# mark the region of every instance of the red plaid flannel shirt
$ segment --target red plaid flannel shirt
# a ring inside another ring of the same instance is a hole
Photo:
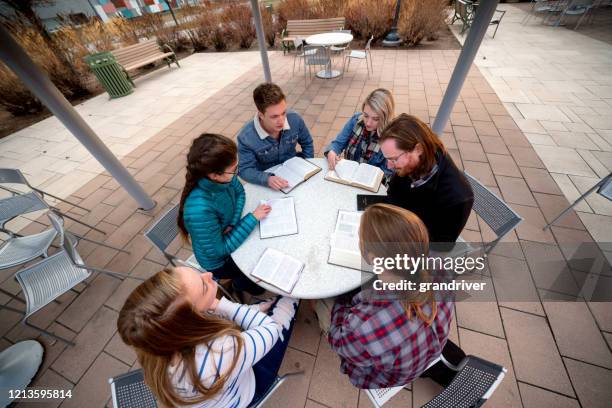
[[[382,299],[372,296],[371,291],[366,290],[358,293],[351,299],[337,301],[333,308],[328,340],[332,349],[341,357],[341,372],[347,374],[352,384],[362,389],[384,388],[408,384],[423,373],[429,364],[440,355],[448,336],[453,314],[453,298],[437,302],[437,314],[430,327],[414,315],[410,321],[400,301]],[[423,310],[427,316],[432,310],[427,306]]]

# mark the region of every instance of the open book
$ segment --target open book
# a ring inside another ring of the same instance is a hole
[[[267,248],[259,260],[251,274],[251,276],[255,277],[282,290],[287,293],[291,293],[297,282],[305,265],[301,261],[278,250],[271,248]]]
[[[284,179],[288,181],[289,186],[281,190],[282,192],[287,193],[289,192],[299,184],[305,181],[321,170],[321,168],[310,162],[302,158],[296,156],[277,166],[271,168],[266,171]]]
[[[298,234],[298,229],[295,208],[294,197],[287,197],[285,198],[273,199],[265,201],[264,203],[270,205],[272,208],[268,216],[260,221],[260,238],[268,238],[287,235]]]
[[[385,173],[380,168],[364,163],[360,163],[350,160],[344,159],[336,163],[335,170],[330,170],[324,177],[326,180],[349,185],[365,189],[373,192],[377,192]]]
[[[371,272],[371,268],[361,256],[359,245],[359,229],[362,212],[339,210],[336,225],[330,241],[330,253],[328,263]]]

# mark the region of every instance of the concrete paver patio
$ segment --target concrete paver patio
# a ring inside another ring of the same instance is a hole
[[[530,142],[547,170],[567,199],[572,201],[612,171],[612,41],[612,34],[609,25],[612,9],[596,10],[593,25],[585,24],[577,31],[564,27],[554,27],[541,23],[541,16],[526,18],[530,4],[514,5],[501,4],[498,8],[507,11],[495,38],[485,37],[475,62],[519,128]],[[593,193],[576,207],[577,214],[588,230],[612,259],[612,202]],[[601,41],[583,34],[583,29],[590,33],[596,31],[598,26]],[[459,34],[460,28],[458,24],[451,28],[461,43],[466,37]],[[567,17],[568,28],[574,26],[576,19]]]
[[[550,297],[551,282],[561,283],[567,297],[574,270],[568,267],[569,281],[559,270],[540,268],[542,258],[567,265],[581,243],[594,241],[581,219],[571,212],[550,231],[542,232],[542,225],[568,202],[524,133],[479,69],[473,66],[442,138],[457,164],[502,196],[525,220],[490,257],[491,282],[509,277],[535,297],[523,302],[458,302],[451,336],[465,351],[504,365],[509,372],[487,406],[498,407],[608,407],[612,398],[612,303],[541,301]],[[202,132],[217,132],[234,137],[243,124],[253,117],[252,89],[263,79],[258,64],[173,121],[121,158],[123,163],[159,204],[150,213],[138,210],[134,201],[105,173],[97,175],[68,197],[91,211],[87,213],[63,204],[61,208],[107,232],[106,236],[68,222],[71,230],[126,248],[130,255],[82,242],[78,248],[88,264],[147,278],[165,265],[165,261],[142,235],[142,231],[169,206],[178,201],[184,180],[185,153],[192,139]],[[356,64],[340,79],[328,81],[315,79],[305,86],[302,73],[291,76],[292,57],[277,52],[270,55],[273,79],[286,91],[290,107],[302,114],[313,135],[317,157],[373,88],[386,87],[394,92],[398,112],[412,113],[429,123],[433,121],[459,51],[420,51],[374,50],[374,75],[368,79],[365,64]],[[74,348],[39,337],[46,346],[45,362],[34,385],[74,390],[72,400],[47,402],[44,406],[81,407],[103,407],[109,400],[108,378],[137,366],[135,354],[120,341],[116,331],[116,318],[124,300],[138,282],[94,275],[88,288],[78,287],[36,315],[34,322],[75,340]],[[290,407],[371,407],[365,394],[351,386],[347,378],[339,373],[339,359],[329,349],[307,304],[302,304],[282,371],[306,370],[304,376],[290,380],[274,396],[267,406]],[[440,390],[432,381],[419,379],[388,402],[387,407],[419,407]],[[21,326],[17,314],[0,309],[0,349],[38,334]],[[490,241],[492,232],[474,215],[462,235],[470,242]],[[12,278],[14,269],[0,271],[0,287],[17,295],[19,288]],[[43,216],[23,229],[30,233],[46,228]],[[172,250],[185,258],[190,252],[189,245],[178,242]],[[19,308],[24,306],[0,294],[0,302]],[[608,282],[612,274],[605,270],[601,279]]]

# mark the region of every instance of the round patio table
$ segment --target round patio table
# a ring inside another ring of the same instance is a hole
[[[306,42],[310,45],[321,46],[325,47],[327,53],[330,58],[330,63],[327,68],[318,72],[316,76],[321,78],[328,79],[337,77],[341,75],[340,71],[331,69],[331,58],[329,54],[329,47],[339,45],[350,43],[353,38],[353,34],[334,32],[327,33],[323,33],[312,35],[306,38]]]
[[[246,195],[245,214],[254,210],[261,200],[288,197],[294,197],[298,234],[264,239],[260,238],[259,226],[251,233],[247,239],[232,255],[235,262],[246,275],[262,287],[272,292],[302,299],[320,299],[339,295],[350,291],[360,286],[363,278],[371,278],[372,274],[328,263],[331,235],[335,228],[338,210],[357,211],[356,194],[374,194],[365,190],[325,180],[324,177],[328,170],[326,158],[308,159],[323,169],[306,181],[300,184],[287,194],[266,187],[248,183],[244,185]],[[251,272],[267,247],[279,250],[302,261],[305,265],[299,280],[291,293],[287,294],[275,287],[250,276]],[[381,185],[377,194],[386,196],[386,187]]]

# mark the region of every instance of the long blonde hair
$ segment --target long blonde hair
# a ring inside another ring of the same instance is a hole
[[[378,88],[371,92],[365,99],[362,105],[362,112],[367,104],[379,117],[379,121],[377,129],[377,134],[380,136],[387,125],[394,117],[395,102],[391,93],[389,90],[382,88]]]
[[[393,258],[398,254],[413,257],[428,256],[429,250],[429,239],[427,229],[419,217],[410,211],[393,205],[385,204],[375,204],[368,207],[362,216],[359,233],[361,254],[366,260],[372,257],[383,258]],[[437,305],[432,291],[423,292],[417,291],[408,292],[408,297],[402,301],[409,320],[414,315],[429,325],[433,322],[437,313]],[[423,282],[432,280],[429,273],[424,267],[413,275],[409,275],[407,271],[398,271],[398,275],[407,275],[402,277]],[[424,309],[425,305],[430,305],[431,311],[429,316],[425,314]]]
[[[136,287],[127,299],[119,314],[118,323],[118,331],[124,343],[132,347],[136,352],[138,360],[144,371],[145,381],[159,401],[165,406],[186,405],[200,403],[212,397],[224,387],[228,376],[234,369],[243,346],[239,328],[231,321],[212,315],[202,313],[195,310],[185,296],[184,287],[175,269],[168,268],[159,272]],[[211,344],[217,338],[230,335],[235,338],[237,346],[234,360],[229,370],[218,378],[210,388],[206,388],[201,382],[196,365],[195,356],[196,347],[200,344]],[[178,395],[171,380],[169,369],[179,355],[184,370],[199,395],[193,398],[186,399]]]

